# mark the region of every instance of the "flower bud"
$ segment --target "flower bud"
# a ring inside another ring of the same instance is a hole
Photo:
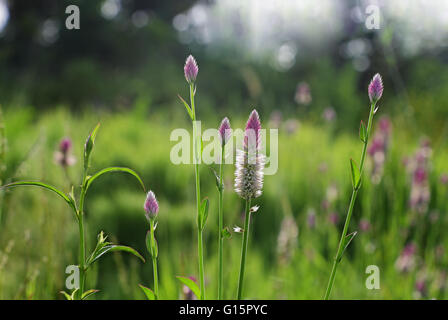
[[[159,206],[156,198],[154,193],[152,191],[148,191],[146,199],[144,205],[144,209],[146,213],[146,217],[150,220],[156,218],[157,215],[159,210]]]
[[[184,74],[186,79],[188,83],[191,83],[195,81],[198,73],[198,66],[195,58],[191,55],[190,54],[186,60],[184,68]]]
[[[222,121],[218,130],[219,132],[220,137],[221,141],[221,145],[224,146],[229,140],[231,136],[231,130],[230,123],[227,117],[225,117]]]
[[[371,103],[375,103],[381,98],[383,91],[383,84],[381,76],[377,73],[373,78],[370,83],[368,87],[368,93]]]

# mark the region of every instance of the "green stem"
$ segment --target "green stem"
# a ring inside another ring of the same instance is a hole
[[[80,241],[79,249],[79,257],[80,279],[80,284],[78,296],[80,300],[84,291],[86,273],[86,264],[85,266],[86,258],[86,249],[85,238],[84,223],[83,219],[84,215],[84,202],[86,194],[86,189],[87,171],[88,167],[89,159],[84,159],[84,168],[81,187],[81,192],[80,196],[78,212],[77,211],[79,230],[79,243]]]
[[[251,200],[250,198],[246,200],[245,217],[245,221],[243,233],[242,247],[241,260],[239,278],[237,297],[238,300],[241,300],[242,296],[243,285],[245,269],[246,257],[247,250],[248,244],[248,239],[250,223],[250,206]]]
[[[345,243],[345,239],[347,235],[348,229],[352,215],[354,206],[358,193],[359,188],[353,187],[352,194],[348,210],[344,226],[339,243],[338,250],[333,262],[332,268],[328,284],[325,294],[324,299],[328,300],[332,290],[334,284],[337,268],[341,260],[344,248]],[[371,104],[369,118],[367,128],[367,132],[362,151],[360,165],[360,177],[362,177],[368,142],[370,136],[375,108],[375,103]]]
[[[152,256],[153,269],[154,281],[154,289],[155,299],[157,300],[159,299],[158,288],[158,278],[157,261],[157,257],[155,252],[153,252],[151,256]],[[156,244],[155,245],[154,226],[154,222],[152,219],[150,222],[150,228],[151,228],[150,232],[151,236],[151,240],[153,248],[155,248]]]
[[[190,97],[191,107],[193,115],[193,150],[195,162],[195,172],[196,192],[196,196],[197,214],[198,218],[200,214],[200,198],[201,200],[200,191],[200,180],[199,163],[200,157],[198,157],[198,146],[196,117],[195,111],[194,94],[194,85],[192,82],[190,85]],[[198,224],[198,261],[199,267],[200,287],[201,295],[200,299],[205,300],[204,272],[203,254],[202,231]]]
[[[219,172],[220,181],[219,182],[220,187],[219,190],[218,218],[218,256],[219,260],[218,265],[218,300],[222,300],[223,296],[223,237],[222,233],[223,227],[223,172],[224,150],[224,144],[222,147],[221,160]]]
[[[78,294],[79,298],[80,300],[83,292],[84,292],[85,272],[86,272],[85,267],[85,236],[83,220],[83,212],[79,210],[78,214],[79,236],[79,257],[80,285]]]

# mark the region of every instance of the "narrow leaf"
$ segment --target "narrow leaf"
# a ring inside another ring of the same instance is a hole
[[[102,175],[107,173],[116,172],[123,172],[128,173],[135,177],[138,181],[142,187],[145,192],[145,186],[142,180],[138,174],[133,170],[129,168],[123,167],[109,167],[104,169],[103,169],[96,173],[88,179],[86,187],[86,191],[93,182],[96,179]]]
[[[184,105],[192,121],[194,119],[193,116],[192,110],[191,109],[187,102],[178,94],[178,97]]]
[[[64,295],[64,297],[68,300],[72,300],[72,298],[69,294],[64,291],[60,291],[60,293]]]
[[[361,179],[359,170],[354,160],[350,158],[351,174],[353,188],[356,190],[359,189]]]
[[[71,293],[70,300],[75,300],[75,296],[77,292],[79,289],[80,288],[77,288]]]
[[[215,180],[216,186],[219,192],[220,192],[224,189],[224,185],[220,183],[220,177],[216,171],[215,170],[215,169],[210,166],[211,167],[209,167],[215,178]]]
[[[145,263],[145,259],[134,249],[130,247],[121,245],[115,245],[111,244],[113,245],[108,245],[101,249],[96,255],[92,257],[90,263],[89,261],[89,265],[92,264],[100,258],[100,257],[109,252],[118,251],[122,251],[130,253],[142,260]]]
[[[84,300],[90,296],[100,291],[95,289],[91,289],[86,291],[82,294],[81,299]]]
[[[354,232],[347,235],[346,236],[344,240],[344,248],[341,252],[340,256],[337,257],[338,263],[341,260],[344,253],[351,242],[357,234],[357,231]]]
[[[149,301],[150,300],[155,300],[155,296],[154,292],[150,289],[140,284],[139,285],[139,286]]]
[[[58,195],[66,201],[72,209],[76,212],[76,208],[74,203],[72,199],[68,197],[65,193],[54,187],[50,185],[41,182],[35,181],[20,181],[16,182],[13,182],[6,185],[0,187],[1,188],[8,188],[20,186],[36,186],[52,191]]]
[[[232,236],[231,232],[230,232],[228,227],[226,227],[222,229],[221,234],[222,238],[225,238],[230,239]]]
[[[196,282],[189,278],[188,277],[176,276],[176,278],[190,289],[197,297],[198,298],[200,298],[200,289]]]
[[[88,160],[91,152],[93,148],[95,141],[97,132],[100,126],[100,123],[98,123],[91,133],[89,135],[87,138],[84,149],[84,163],[85,169],[88,164]]]
[[[200,223],[199,225],[201,230],[203,230],[205,226],[208,217],[209,207],[209,200],[208,198],[204,198],[201,204],[199,221]]]
[[[367,132],[364,122],[361,120],[359,132],[359,136],[362,142],[366,143],[367,139]]]

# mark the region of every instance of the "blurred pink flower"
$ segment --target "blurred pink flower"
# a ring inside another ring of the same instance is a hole
[[[74,165],[76,162],[76,158],[72,155],[71,154],[71,150],[72,144],[71,139],[66,137],[67,138],[63,138],[59,144],[59,150],[54,153],[54,158],[55,162],[65,168]]]
[[[296,103],[303,105],[307,105],[311,103],[312,99],[311,95],[311,91],[309,85],[305,82],[301,82],[297,85],[296,89],[295,98]]]

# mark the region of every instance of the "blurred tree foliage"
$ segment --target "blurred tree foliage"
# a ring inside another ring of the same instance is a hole
[[[200,67],[198,103],[201,107],[201,116],[246,115],[251,107],[257,107],[265,120],[273,110],[282,110],[285,120],[292,115],[321,123],[324,109],[333,108],[337,116],[335,128],[352,132],[358,127],[360,118],[367,116],[366,85],[374,73],[381,72],[386,85],[384,107],[390,115],[397,114],[401,126],[416,125],[426,134],[442,138],[448,130],[445,124],[448,113],[447,102],[448,82],[447,47],[410,57],[400,51],[401,35],[391,27],[378,33],[366,31],[363,24],[355,25],[349,17],[351,2],[346,3],[345,32],[326,52],[315,52],[299,45],[302,51],[295,65],[286,72],[274,69],[267,58],[252,59],[224,43],[210,48],[196,42],[182,44],[172,22],[175,16],[190,9],[198,1],[192,0],[163,1],[121,0],[118,15],[108,19],[101,13],[105,0],[45,0],[41,1],[8,1],[9,21],[0,35],[0,101],[7,106],[31,105],[39,110],[65,104],[75,111],[82,108],[111,109],[137,109],[143,117],[150,109],[170,110],[170,115],[182,115],[182,108],[177,109],[176,93],[187,94],[182,69],[184,58],[191,53],[197,58]],[[364,39],[373,47],[368,56],[370,67],[362,72],[357,71],[350,59],[341,54],[341,48],[353,39]],[[65,25],[65,8],[72,3],[80,7],[81,30],[66,30]],[[309,83],[312,100],[309,105],[299,105],[294,99],[299,82]],[[143,13],[147,23],[138,26],[135,21],[137,13]],[[201,0],[205,5],[213,2],[208,0]]]

